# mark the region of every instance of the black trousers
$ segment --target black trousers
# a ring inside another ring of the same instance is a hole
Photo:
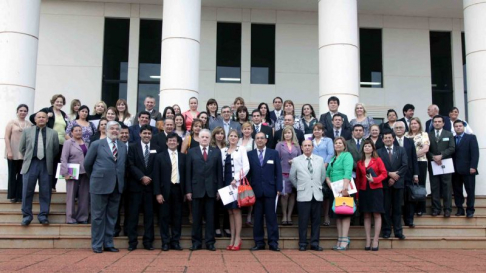
[[[384,192],[384,203],[385,213],[383,218],[382,233],[385,234],[391,234],[391,226],[393,225],[394,232],[395,236],[402,235],[402,221],[401,223],[402,213],[401,209],[404,195],[404,188],[398,189],[391,187],[382,189]]]
[[[443,198],[443,207],[444,211],[452,212],[452,174],[433,175],[430,163],[429,164],[429,172],[430,182],[432,197],[432,210],[440,213],[442,210],[441,202],[440,199]]]
[[[474,206],[475,202],[475,193],[476,175],[466,175],[454,174],[452,177],[452,184],[453,188],[455,205],[458,209],[463,210],[463,205],[465,200],[463,192],[463,186],[465,189],[467,194],[466,209],[466,214],[474,214],[475,210]]]
[[[127,227],[129,211],[129,198],[130,194],[126,189],[121,195],[118,211],[118,215],[116,224],[115,225],[115,233],[118,237],[120,233],[123,229],[124,236],[128,235]],[[124,215],[123,228],[121,225],[121,215],[122,209],[123,208]]]
[[[258,197],[254,205],[254,217],[253,234],[256,247],[257,246],[265,246],[264,237],[264,215],[267,229],[268,238],[268,242],[269,246],[278,247],[279,233],[277,220],[277,216],[275,210],[275,201],[276,197]]]
[[[57,181],[57,177],[56,179],[55,175],[57,171],[58,162],[59,164],[61,161],[61,157],[62,153],[63,145],[59,145],[59,151],[57,155],[55,155],[53,163],[53,174],[51,177],[51,185],[52,189],[56,189]]]
[[[138,242],[138,234],[137,230],[139,219],[139,213],[141,209],[143,209],[144,219],[144,226],[143,245],[147,247],[152,245],[154,238],[154,224],[153,201],[153,192],[149,191],[142,191],[140,192],[130,192],[129,201],[130,205],[129,208],[129,212],[127,226],[128,237],[130,246],[137,246]]]
[[[162,239],[162,244],[170,244],[174,245],[179,244],[181,236],[182,224],[182,214],[183,196],[180,187],[177,183],[176,185],[172,184],[170,190],[169,196],[166,198],[164,203],[159,205],[159,221],[160,235]]]
[[[202,246],[202,217],[205,212],[206,222],[205,239],[206,247],[210,245],[214,245],[215,241],[214,216],[214,205],[216,201],[215,198],[208,197],[207,194],[201,198],[193,198],[192,201],[193,215],[192,236],[192,240],[193,246],[197,247]]]
[[[22,174],[20,174],[23,162],[23,160],[7,160],[8,162],[8,187],[7,198],[10,199],[14,199],[21,200],[22,198],[22,186],[23,188]]]
[[[214,213],[214,229],[221,229],[221,224],[220,222],[221,218],[221,214],[223,214],[223,223],[222,228],[225,229],[230,229],[229,219],[229,215],[228,210],[224,208],[224,206],[222,202],[216,202],[214,208],[215,208]]]
[[[418,161],[419,173],[418,177],[419,181],[419,185],[424,187],[426,186],[427,172],[427,162],[425,161]],[[417,202],[415,208],[415,212],[419,212],[426,213],[426,201],[420,201],[422,202]]]
[[[322,201],[318,201],[312,198],[312,200],[307,202],[297,202],[299,212],[298,217],[299,241],[299,247],[306,247],[308,243],[307,240],[307,229],[309,221],[311,219],[311,233],[310,242],[311,246],[319,246],[320,231],[321,215],[322,205]]]
[[[414,215],[417,210],[418,212],[417,207],[418,203],[416,202],[410,202],[408,197],[410,193],[410,189],[407,185],[410,185],[414,182],[410,181],[406,181],[406,185],[404,190],[404,199],[403,214],[403,218],[405,225],[409,225],[413,224],[414,220]]]

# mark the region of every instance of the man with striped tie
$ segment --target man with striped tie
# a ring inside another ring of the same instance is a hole
[[[153,178],[154,189],[154,193],[159,204],[159,221],[160,233],[162,240],[162,251],[168,251],[169,249],[182,250],[180,243],[182,224],[182,209],[184,197],[186,154],[181,153],[177,150],[181,143],[180,138],[175,132],[169,132],[166,137],[166,144],[168,148],[162,151],[157,156],[155,162]]]
[[[129,207],[127,227],[129,245],[128,250],[132,251],[136,249],[138,244],[138,234],[137,229],[139,221],[139,212],[143,211],[144,216],[143,220],[144,224],[143,244],[145,249],[150,250],[154,250],[153,246],[154,236],[154,212],[153,208],[154,204],[153,199],[153,170],[155,159],[159,149],[153,142],[151,145],[152,133],[152,127],[149,125],[142,125],[140,129],[140,141],[130,144],[128,154],[129,182],[128,180],[129,202]]]
[[[125,147],[123,143],[118,140],[120,129],[119,123],[115,121],[110,121],[106,126],[106,138],[92,142],[85,158],[84,165],[86,173],[90,176],[91,215],[92,221],[91,227],[92,245],[93,252],[102,253],[102,246],[105,251],[114,252],[120,251],[114,247],[113,237],[115,224],[117,219],[120,199],[124,187],[125,167],[127,155],[127,150],[121,147]]]

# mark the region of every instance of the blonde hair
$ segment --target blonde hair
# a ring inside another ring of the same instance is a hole
[[[248,127],[251,127],[249,128],[253,129],[251,124],[248,122],[244,122],[241,126],[241,128],[242,130]]]
[[[101,101],[97,102],[94,106],[94,114],[98,114],[96,112],[96,108],[99,104],[103,105],[104,109],[104,112],[102,113],[102,117],[105,117],[106,115],[107,109],[108,111],[106,103],[104,101]]]
[[[411,122],[414,121],[416,121],[419,125],[419,132],[417,133],[422,133],[423,131],[421,120],[417,117],[414,117],[410,119],[409,134],[410,135],[412,135],[413,134],[411,126]]]
[[[366,116],[366,112],[367,114],[366,108],[364,104],[365,103],[361,103],[360,102],[356,103],[354,111],[355,111],[355,115],[357,116],[357,114],[356,110],[358,106],[362,106],[363,110],[363,116],[367,117]]]
[[[299,143],[296,137],[296,134],[294,128],[291,126],[287,126],[289,125],[285,126],[283,130],[282,131],[281,142],[285,141],[285,137],[284,136],[287,131],[291,131],[292,133],[292,141],[291,141],[293,145],[295,145],[299,146]]]
[[[216,139],[216,135],[220,133],[223,133],[223,137],[222,144],[221,142],[222,147],[226,147],[226,138],[224,130],[222,127],[218,126],[213,129],[211,136],[210,146],[217,147],[219,147]]]

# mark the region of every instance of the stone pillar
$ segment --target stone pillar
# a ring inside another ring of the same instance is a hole
[[[200,41],[201,9],[201,0],[164,0],[163,13],[162,47],[161,60],[160,99],[159,106],[176,104],[180,105],[182,111],[189,110],[189,105],[188,101],[190,97],[198,97],[199,91],[199,63]]]
[[[319,0],[318,8],[319,18],[319,109],[321,114],[328,111],[327,103],[328,97],[335,96],[340,99],[340,112],[347,114],[349,118],[354,117],[354,107],[359,99],[359,42],[357,4],[357,0]]]
[[[486,79],[485,75],[486,67],[486,16],[486,0],[464,0],[463,4],[464,10],[464,21],[466,52],[468,105],[468,121],[477,137],[479,144],[480,153],[479,170],[479,174],[476,179],[478,183],[476,183],[476,195],[486,195],[486,184],[480,183],[485,175],[484,172],[486,169],[486,157],[484,153],[486,150],[486,128],[484,125],[484,110],[486,107]]]
[[[5,147],[4,140],[4,134],[6,125],[8,121],[16,117],[16,109],[19,104],[23,103],[29,105],[29,113],[33,113],[36,79],[36,73],[39,29],[40,11],[41,0],[2,0],[0,3],[0,117],[0,152],[3,156]],[[7,186],[7,165],[5,160],[0,160],[0,189],[5,189]]]

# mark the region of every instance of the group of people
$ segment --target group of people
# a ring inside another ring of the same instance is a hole
[[[414,202],[407,198],[415,185],[425,186],[428,170],[432,199],[432,216],[450,217],[452,210],[452,191],[457,209],[456,216],[474,217],[474,191],[479,155],[478,143],[469,125],[458,117],[459,111],[455,106],[448,117],[440,115],[437,105],[428,106],[429,119],[423,128],[420,119],[414,116],[414,105],[406,104],[403,108],[403,118],[399,119],[395,109],[387,112],[387,121],[379,125],[368,115],[364,104],[357,102],[353,120],[339,110],[340,98],[330,96],[328,103],[329,111],[317,117],[311,104],[303,104],[301,116],[296,114],[294,102],[276,97],[273,101],[274,110],[270,111],[268,104],[262,103],[250,113],[242,97],[236,98],[232,106],[220,107],[215,99],[207,100],[206,111],[198,112],[198,99],[193,97],[189,101],[189,110],[182,113],[178,105],[164,107],[162,114],[156,110],[155,98],[148,96],[144,100],[145,109],[134,116],[129,113],[126,99],[117,100],[115,107],[109,107],[103,102],[96,103],[93,113],[78,100],[72,100],[69,115],[61,110],[66,103],[65,97],[59,93],[51,98],[51,106],[37,111],[28,118],[28,105],[20,104],[17,109],[17,118],[8,123],[5,136],[9,175],[8,198],[13,202],[22,202],[22,225],[27,226],[33,221],[32,204],[35,187],[38,180],[40,209],[38,221],[47,226],[51,195],[60,176],[66,180],[66,224],[91,224],[93,252],[118,251],[112,240],[121,232],[119,211],[124,211],[123,231],[128,237],[128,250],[137,250],[139,215],[143,211],[143,247],[153,251],[154,231],[154,218],[158,218],[163,250],[180,250],[183,208],[188,204],[189,218],[192,225],[192,251],[203,248],[202,226],[205,222],[204,247],[215,251],[215,238],[226,235],[231,238],[227,250],[241,249],[242,212],[236,201],[223,206],[217,190],[228,185],[236,190],[244,178],[248,178],[256,198],[255,204],[247,210],[246,225],[253,226],[254,250],[265,249],[264,232],[264,217],[267,230],[267,243],[270,250],[279,251],[279,234],[275,199],[279,198],[281,207],[281,225],[293,225],[292,216],[296,204],[298,209],[299,249],[323,250],[320,244],[320,225],[328,226],[335,217],[338,236],[334,250],[348,250],[351,242],[348,234],[351,223],[361,218],[365,228],[367,250],[379,250],[379,235],[389,239],[392,229],[396,238],[405,239],[401,221],[411,228],[415,227],[414,216],[422,216],[425,211],[425,202]],[[359,209],[354,215],[337,215],[331,208],[334,198],[332,182],[344,182],[339,195],[354,197]],[[442,160],[453,158],[455,174],[433,174],[431,162],[442,166]],[[359,190],[357,194],[349,195],[348,185],[354,182]],[[306,236],[309,220],[311,225],[310,241]],[[468,194],[464,210],[463,186]],[[372,218],[374,218],[374,233],[371,237]]]

